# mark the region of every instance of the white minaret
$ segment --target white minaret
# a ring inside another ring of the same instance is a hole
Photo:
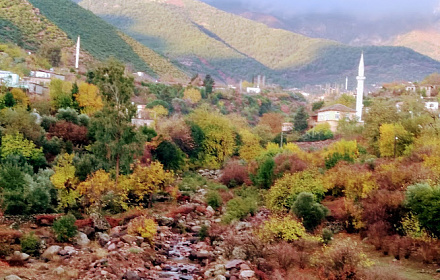
[[[75,68],[78,69],[79,67],[79,62],[80,46],[80,36],[78,36],[77,44],[76,49],[76,57]]]
[[[346,92],[348,89],[348,76],[346,76],[345,89]]]
[[[364,63],[363,52],[362,52],[360,61],[359,66],[359,70],[357,78],[356,76],[357,82],[357,87],[356,108],[356,115],[358,119],[359,122],[362,122],[362,114],[363,104],[364,84],[365,79],[364,72]]]

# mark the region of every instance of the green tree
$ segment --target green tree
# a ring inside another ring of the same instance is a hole
[[[258,170],[257,174],[254,180],[256,184],[262,188],[266,189],[270,188],[274,180],[274,173],[275,163],[272,157],[267,157],[262,163]]]
[[[107,162],[108,168],[115,168],[116,178],[116,185],[118,182],[118,177],[121,172],[128,173],[135,154],[140,154],[143,150],[143,146],[139,143],[134,126],[131,124],[131,120],[135,113],[135,108],[130,101],[134,91],[134,79],[125,75],[125,70],[124,65],[115,60],[110,60],[96,69],[94,76],[94,82],[100,90],[104,103],[104,108],[95,114],[91,120],[90,129],[90,134],[95,141],[91,148],[94,154],[104,162]]]
[[[13,107],[16,103],[16,101],[13,96],[11,92],[9,91],[8,90],[6,94],[5,94],[3,102],[4,102],[5,107]]]
[[[212,93],[215,82],[212,77],[208,74],[207,76],[206,74],[204,81],[203,79],[203,84],[205,88],[205,92],[207,96],[208,95]]]
[[[155,152],[155,158],[168,170],[172,169],[173,170],[178,170],[183,166],[184,162],[184,155],[182,151],[177,147],[177,145],[169,141],[164,141],[160,143]]]
[[[304,227],[309,231],[312,231],[319,225],[329,212],[329,211],[326,207],[315,201],[315,196],[311,193],[307,192],[303,192],[299,194],[292,207],[293,211],[297,217],[302,219]]]
[[[297,111],[294,117],[294,121],[293,119],[294,125],[294,129],[301,132],[307,129],[308,125],[308,123],[307,121],[309,116],[307,112],[306,111],[304,106],[301,106]]]
[[[406,201],[407,205],[412,212],[416,215],[421,225],[433,233],[438,237],[440,237],[440,186],[431,186],[425,183],[417,184],[408,187],[406,194]]]

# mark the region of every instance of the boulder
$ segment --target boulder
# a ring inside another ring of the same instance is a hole
[[[55,256],[57,256],[60,251],[61,251],[61,247],[57,245],[53,245],[51,246],[45,250],[41,257],[43,258],[41,259],[49,260],[49,261],[53,260]]]
[[[233,259],[235,260],[228,261],[225,266],[226,269],[229,270],[233,268],[236,268],[240,266],[240,264],[244,263],[244,260],[240,259]]]
[[[101,231],[101,232],[109,230],[111,228],[110,225],[106,219],[101,215],[97,213],[92,213],[90,216],[90,217],[93,221],[94,227],[96,231]]]
[[[21,280],[23,279],[15,275],[10,275],[8,276],[7,276],[3,279],[8,280]]]
[[[87,246],[90,242],[90,241],[85,233],[81,232],[78,232],[74,239],[74,243],[80,246]]]
[[[127,235],[122,236],[120,239],[124,242],[130,244],[132,244],[137,241],[137,240],[136,236],[130,235],[127,234]]]
[[[98,243],[103,247],[110,241],[110,236],[108,234],[104,233],[98,232],[96,235]]]
[[[255,276],[255,272],[252,270],[244,270],[240,272],[240,278],[251,278]]]
[[[137,273],[137,272],[132,271],[128,271],[123,275],[122,279],[131,280],[140,280],[141,278]]]
[[[201,226],[192,226],[191,228],[191,232],[195,233],[199,233],[201,229]]]
[[[62,267],[58,267],[54,269],[53,272],[53,273],[57,275],[61,275],[65,273],[65,271]]]
[[[26,254],[27,253],[23,253],[19,251],[14,251],[13,255],[13,259],[16,260],[25,261],[29,259],[30,255]]]

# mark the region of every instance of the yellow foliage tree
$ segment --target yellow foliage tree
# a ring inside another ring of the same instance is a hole
[[[11,91],[11,93],[18,104],[24,107],[27,107],[29,104],[29,99],[25,92],[22,90],[18,88],[13,88]]]
[[[343,155],[347,155],[352,159],[356,159],[359,155],[359,154],[357,142],[356,140],[351,141],[341,140],[339,141],[334,143],[328,147],[327,151],[324,152],[324,157],[326,157],[335,154]]]
[[[200,92],[201,91],[196,88],[192,87],[189,87],[185,89],[184,94],[184,99],[188,100],[192,103],[198,103],[201,99],[202,97]]]
[[[403,154],[405,150],[412,142],[412,134],[405,130],[405,128],[400,124],[383,124],[380,128],[379,150],[382,157],[390,157],[394,155],[398,156]]]
[[[284,118],[282,114],[278,113],[266,113],[262,115],[258,124],[259,126],[264,125],[266,125],[271,128],[271,133],[276,134],[281,133],[282,125],[283,121],[284,123]]]
[[[152,196],[160,190],[162,190],[174,183],[174,178],[173,173],[165,170],[164,169],[162,164],[154,160],[149,166],[144,166],[137,164],[133,171],[131,175],[124,180],[122,180],[121,185],[127,195],[130,194],[130,196],[135,197],[137,202],[141,202],[146,197],[150,198],[148,200],[149,206],[151,205]]]
[[[275,211],[283,211],[290,210],[299,193],[304,192],[311,192],[321,199],[327,189],[326,188],[322,177],[317,170],[305,170],[307,171],[298,172],[293,174],[287,173],[281,178],[276,181],[267,194],[266,201],[268,208]]]
[[[60,155],[55,166],[53,168],[55,172],[50,179],[53,184],[56,188],[61,189],[72,188],[75,184],[77,180],[75,176],[75,167],[73,166],[73,162],[74,154],[63,153],[65,154]]]
[[[160,118],[168,115],[169,112],[168,111],[164,106],[160,105],[157,105],[147,111],[152,112],[155,117],[156,118]]]
[[[103,107],[103,102],[101,96],[100,96],[98,87],[92,84],[85,83],[81,83],[78,88],[78,93],[75,94],[75,97],[78,103],[81,108],[81,113],[90,115],[102,109]]]
[[[203,144],[204,148],[206,166],[212,168],[219,168],[226,158],[233,154],[235,143],[233,127],[228,119],[216,112],[212,112],[209,108],[203,107],[195,110],[189,117],[189,119],[199,126],[205,134],[205,140]]]
[[[259,137],[249,131],[249,130],[244,129],[239,132],[241,137],[243,145],[241,147],[239,151],[240,157],[248,162],[256,158],[261,152],[263,150],[259,143],[260,143],[260,141]]]
[[[98,170],[93,174],[88,176],[87,181],[82,182],[78,185],[77,190],[81,196],[86,206],[96,206],[99,210],[104,206],[102,199],[104,195],[112,191],[114,194],[118,194],[115,183],[110,176],[111,175],[103,170]]]
[[[55,172],[50,178],[50,180],[53,184],[59,191],[60,207],[64,208],[77,206],[77,200],[80,195],[76,189],[77,179],[75,176],[75,167],[73,166],[73,162],[74,154],[70,154],[64,153],[58,157],[56,165],[53,168]]]
[[[343,192],[347,198],[357,200],[361,198],[366,198],[367,196],[372,190],[377,189],[377,185],[372,173],[372,172],[361,166],[358,165],[340,164],[326,172],[324,179],[326,185],[326,189],[332,190],[336,194],[339,192]]]

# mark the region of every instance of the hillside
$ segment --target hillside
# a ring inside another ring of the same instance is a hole
[[[73,42],[69,40],[65,32],[41,15],[37,9],[36,9],[26,1],[20,0],[0,0],[0,41],[5,42],[10,42],[18,45],[18,46],[28,50],[35,51],[39,49],[44,44],[50,45],[48,44],[56,45],[60,47],[67,47],[73,45]]]
[[[90,1],[79,1],[79,5],[90,10],[143,44],[185,66],[190,72],[209,73],[224,82],[237,81],[241,79],[251,79],[253,75],[266,74],[268,82],[289,86],[298,86],[310,83],[342,82],[347,75],[355,76],[360,52],[365,49],[368,73],[368,83],[378,83],[394,80],[418,80],[432,72],[440,71],[440,63],[436,62],[408,49],[387,47],[373,48],[367,47],[363,48],[349,47],[329,40],[309,38],[286,30],[271,28],[264,24],[222,11],[196,0],[156,1],[151,0],[141,1],[108,0]],[[372,58],[367,57],[371,52]]]
[[[424,30],[414,30],[410,32],[400,35],[390,41],[390,45],[398,46],[402,46],[410,48],[418,52],[440,61],[440,34],[437,30],[433,29],[428,29]]]
[[[161,77],[166,74],[166,79],[175,79],[181,81],[189,79],[188,75],[168,61],[167,59],[144,46],[141,47],[135,43],[133,39],[123,34],[114,27],[85,9],[68,0],[29,0],[33,5],[41,11],[41,13],[53,22],[60,28],[71,38],[75,39],[79,34],[81,37],[81,47],[99,60],[104,60],[110,57],[114,57],[128,64],[133,66],[134,70],[143,71],[154,77]]]

